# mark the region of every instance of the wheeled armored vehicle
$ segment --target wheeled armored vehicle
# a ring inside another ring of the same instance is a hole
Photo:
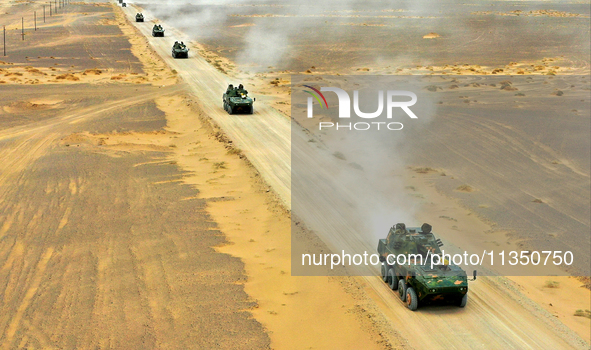
[[[180,42],[176,41],[172,48],[172,57],[175,58],[188,58],[188,52],[189,50],[183,42]]]
[[[136,16],[136,22],[144,22],[144,17],[142,13],[137,13]]]
[[[436,239],[431,231],[432,227],[428,224],[424,224],[420,227],[412,227],[406,228],[405,224],[399,223],[391,228],[386,239],[380,239],[378,245],[378,252],[382,263],[381,270],[381,276],[384,282],[393,290],[397,290],[400,297],[410,310],[416,310],[419,305],[437,302],[451,303],[461,307],[465,307],[468,299],[468,279],[466,273],[461,267],[451,264],[445,260],[437,259],[433,260],[433,255],[441,256],[440,248],[443,244],[440,239]],[[476,270],[472,279],[476,280]],[[431,262],[438,262],[437,266]]]
[[[164,37],[164,30],[161,25],[157,24],[155,24],[152,30],[152,36],[155,37]]]
[[[252,98],[248,97],[248,91],[244,89],[243,85],[241,83],[238,87],[234,87],[231,83],[223,95],[223,108],[230,114],[241,113],[250,114],[254,114],[254,108],[253,104],[256,98]]]

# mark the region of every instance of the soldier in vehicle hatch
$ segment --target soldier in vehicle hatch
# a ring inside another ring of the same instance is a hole
[[[404,235],[408,233],[406,229],[406,227],[404,223],[400,223],[396,224],[396,229],[394,233],[397,234]]]
[[[231,97],[238,97],[238,89],[239,88],[235,87],[229,91],[228,96]]]
[[[248,93],[248,91],[244,89],[243,85],[241,83],[238,88],[238,94],[240,95],[244,94],[242,95],[247,95]]]
[[[417,238],[418,242],[418,247],[420,255],[421,253],[425,258],[429,254],[437,254],[438,252],[437,246],[438,247],[437,243],[434,239],[432,233],[431,235],[432,226],[426,223],[421,226],[421,231],[419,237]]]
[[[404,223],[397,223],[395,226],[395,230],[390,230],[389,234],[386,241],[388,246],[392,248],[395,242],[400,242],[400,239],[401,240],[399,235],[403,235],[407,234],[407,232],[406,227]]]

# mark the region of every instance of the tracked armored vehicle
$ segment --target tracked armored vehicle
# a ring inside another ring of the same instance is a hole
[[[164,37],[164,30],[161,25],[155,24],[152,30],[152,36],[155,37]]]
[[[420,227],[407,227],[400,223],[391,228],[386,239],[380,239],[378,245],[378,252],[382,263],[381,270],[381,276],[384,282],[393,290],[397,290],[400,297],[410,310],[415,311],[420,304],[427,304],[437,302],[450,303],[462,307],[466,306],[468,298],[468,281],[466,273],[463,269],[446,261],[438,265],[431,265],[433,254],[441,254],[440,248],[443,244],[440,239],[436,239],[431,230],[431,225],[424,224]],[[474,271],[473,280],[476,280],[476,271]],[[395,259],[399,255],[406,258]]]
[[[144,22],[144,17],[142,13],[137,13],[136,16],[136,22]]]
[[[188,52],[189,50],[183,42],[178,43],[180,42],[176,41],[172,48],[172,57],[175,58],[188,58]]]
[[[223,95],[223,108],[230,114],[241,113],[250,114],[254,114],[254,108],[253,104],[256,98],[252,98],[248,97],[248,91],[244,89],[242,83],[238,87],[234,87],[231,83]]]

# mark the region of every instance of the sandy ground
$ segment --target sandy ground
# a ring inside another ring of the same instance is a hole
[[[589,343],[589,318],[574,316],[576,309],[589,309],[589,292],[573,279],[553,278],[549,289],[546,277],[515,277],[516,285],[504,279],[482,278],[473,287],[470,307],[461,311],[431,308],[410,314],[378,278],[290,277],[290,217],[283,207],[290,203],[289,140],[288,106],[283,115],[267,105],[285,107],[288,79],[273,72],[259,73],[254,91],[261,93],[254,119],[228,118],[220,106],[219,91],[242,75],[232,73],[232,62],[212,52],[199,52],[203,59],[173,60],[168,56],[172,39],[141,38],[120,14],[135,15],[133,7],[111,16],[108,8],[95,7],[108,16],[106,26],[117,24],[131,39],[123,60],[104,57],[104,66],[81,64],[69,73],[92,85],[77,85],[81,81],[69,80],[68,85],[84,89],[84,97],[68,98],[41,85],[40,90],[26,90],[17,84],[13,95],[3,93],[0,140],[3,163],[0,181],[3,200],[0,254],[4,282],[0,342],[3,347],[118,348],[186,348],[223,347],[326,348],[336,344],[340,348],[508,348],[587,348],[567,326]],[[416,176],[408,169],[408,182],[427,200],[423,219],[443,227],[476,225],[478,232],[490,231],[490,226],[457,201],[435,189],[433,178]],[[10,63],[1,67],[28,76],[5,84],[34,81],[28,65],[49,75],[43,82],[55,84],[45,63],[35,66],[11,57]],[[312,232],[296,229],[291,233],[302,239],[308,252],[330,249]],[[98,47],[91,45],[83,50],[92,58]],[[82,74],[88,69],[101,69],[100,75]],[[149,22],[139,29],[145,36],[151,27]],[[185,84],[161,88],[176,82],[178,74]],[[476,65],[459,68],[468,75]],[[147,84],[135,84],[134,72]],[[94,208],[92,217],[80,208]],[[350,70],[372,71],[364,65]],[[490,73],[503,66],[488,65]],[[192,44],[192,55],[201,47]],[[434,337],[423,337],[426,328]],[[195,95],[187,98],[181,88]],[[167,32],[185,38],[167,27]],[[454,223],[440,216],[454,217]],[[418,74],[430,66],[419,67]]]
[[[177,184],[183,173],[167,157],[175,135],[163,130],[166,122],[152,101],[162,94],[178,93],[178,89],[165,90],[146,86],[134,89],[111,87],[112,95],[103,90],[98,95],[107,100],[96,100],[97,90],[76,86],[77,96],[89,105],[64,104],[68,111],[55,117],[3,130],[2,135],[2,245],[2,309],[0,341],[2,348],[166,348],[268,346],[269,340],[262,327],[246,310],[255,306],[244,291],[240,281],[244,281],[243,264],[239,259],[215,252],[212,247],[226,241],[205,210],[207,200],[197,198],[199,190]],[[50,90],[28,88],[26,93],[48,95]],[[147,135],[155,144],[146,146],[136,141]]]
[[[591,305],[591,292],[580,280],[573,277],[561,276],[514,276],[505,278],[495,277],[502,283],[514,283],[514,287],[526,296],[553,315],[587,342],[591,343],[591,319],[575,315],[577,310],[587,310]],[[420,196],[423,201],[430,204],[422,206],[420,219],[428,221],[445,232],[454,232],[455,237],[480,232],[484,233],[482,239],[490,248],[494,248],[500,241],[507,240],[506,232],[500,231],[489,222],[484,222],[478,214],[463,205],[458,200],[438,191],[429,175],[422,174],[417,175],[415,171],[415,175],[410,175],[405,183],[409,186],[407,190],[416,196]]]
[[[0,70],[0,84],[58,84],[81,83],[104,84],[112,82],[137,84],[150,82],[156,85],[167,85],[176,82],[175,75],[160,62],[150,57],[151,52],[139,53],[138,38],[127,39],[120,34],[129,32],[129,27],[125,21],[112,11],[111,5],[104,3],[87,4],[81,11],[75,11],[70,7],[50,17],[48,5],[46,8],[46,22],[42,24],[42,5],[27,2],[12,6],[10,12],[3,16],[3,21],[7,26],[7,56],[3,58]],[[32,21],[25,22],[25,40],[21,40],[20,31],[20,19],[22,14],[28,15],[34,11],[38,12],[38,30],[34,32]],[[142,67],[152,71],[147,74]]]
[[[231,243],[221,246],[217,250],[240,258],[245,264],[245,271],[249,277],[244,289],[257,303],[257,308],[252,311],[254,317],[266,327],[272,342],[272,347],[280,349],[381,348],[398,342],[393,332],[378,333],[381,329],[372,322],[370,313],[362,308],[368,302],[358,293],[347,293],[344,289],[360,288],[355,278],[303,277],[292,277],[290,253],[291,224],[289,215],[269,193],[268,189],[254,169],[248,166],[239,150],[234,147],[218,128],[210,124],[207,118],[195,119],[196,111],[186,108],[187,100],[180,98],[165,98],[160,104],[169,116],[166,130],[178,134],[173,160],[190,174],[183,177],[183,181],[200,189],[200,197],[209,199],[208,211]],[[148,136],[146,142],[154,143]]]
[[[355,279],[319,277],[311,279],[290,277],[290,218],[243,156],[182,91],[187,85],[177,83],[176,74],[151,51],[118,11],[113,13],[110,6],[80,5],[74,5],[45,30],[65,26],[68,32],[51,33],[71,46],[51,48],[57,60],[79,63],[64,72],[45,67],[46,61],[20,62],[21,56],[12,52],[3,64],[5,76],[19,78],[7,81],[0,98],[1,190],[0,260],[1,264],[0,348],[183,348],[325,348],[333,346],[375,349],[400,344],[396,334],[372,321],[374,313]],[[129,49],[103,55],[101,64],[79,64],[96,52],[95,37],[84,28],[97,22],[111,32],[108,39],[123,48],[130,37]],[[44,58],[46,42],[30,35],[26,50]],[[69,74],[70,79],[57,79],[57,73]],[[91,20],[85,16],[90,11],[99,11]],[[110,67],[110,62],[134,62]]]
[[[584,1],[563,1],[545,2],[523,1],[515,2],[487,0],[469,3],[454,0],[436,3],[424,0],[391,2],[377,1],[368,6],[364,1],[336,0],[329,4],[310,2],[293,4],[271,1],[231,4],[198,4],[161,7],[157,1],[146,0],[139,2],[161,19],[174,21],[181,30],[208,47],[240,64],[245,71],[277,71],[304,72],[313,66],[320,71],[337,71],[342,74],[359,69],[383,70],[410,69],[417,67],[439,67],[465,64],[501,68],[511,62],[524,63],[540,60],[545,57],[560,57],[566,60],[559,66],[589,69],[588,55],[589,9]],[[434,39],[422,39],[431,32],[440,36]]]
[[[429,312],[409,315],[406,310],[400,309],[397,301],[381,282],[374,278],[364,278],[364,289],[377,305],[383,317],[395,329],[413,346],[418,348],[451,346],[479,348],[487,345],[517,347],[585,347],[583,342],[550,314],[525,297],[507,283],[493,279],[481,279],[481,283],[473,286],[474,307],[454,316],[450,309],[435,317]],[[198,105],[221,127],[260,172],[263,178],[288,206],[290,197],[281,178],[290,176],[282,173],[286,170],[281,165],[285,158],[281,139],[285,137],[283,117],[267,107],[266,102],[274,99],[269,96],[260,97],[265,104],[257,104],[255,108],[256,120],[246,115],[228,118],[218,105],[216,91],[222,91],[228,82],[237,83],[221,73],[225,63],[230,67],[231,62],[215,62],[216,57],[204,52],[201,58],[192,55],[190,60],[174,60],[167,58],[168,44],[156,39],[150,39],[150,43],[179,74],[185,80],[191,83],[191,87],[199,98]],[[190,38],[162,22],[176,40],[188,42]],[[419,335],[425,327],[447,336],[424,338]],[[320,235],[323,231],[318,229],[320,222],[309,221],[307,216],[304,221],[312,226]],[[519,323],[519,331],[508,334],[501,329],[514,328]],[[443,327],[442,323],[451,320],[455,327]],[[408,326],[402,329],[393,326],[404,321]],[[147,35],[148,30],[141,25],[137,27]],[[134,9],[124,9],[130,16],[134,14]],[[319,157],[318,161],[326,164],[327,158]],[[275,164],[270,174],[269,163]],[[583,291],[579,300],[587,298]],[[192,49],[198,49],[198,45],[191,45]],[[216,63],[213,67],[209,64],[212,60]],[[586,300],[578,305],[587,305]],[[504,335],[501,339],[493,335]],[[153,18],[147,10],[148,18]],[[306,156],[312,156],[313,151]]]

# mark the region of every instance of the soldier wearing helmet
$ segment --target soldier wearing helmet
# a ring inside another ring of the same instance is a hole
[[[241,83],[238,88],[238,94],[241,95],[247,95],[248,93],[248,91],[244,89],[243,85]]]
[[[395,241],[396,241],[400,242],[401,240],[400,235],[405,235],[407,234],[406,227],[404,223],[397,223],[390,231],[390,232],[387,238],[387,245],[389,246],[393,246]]]

